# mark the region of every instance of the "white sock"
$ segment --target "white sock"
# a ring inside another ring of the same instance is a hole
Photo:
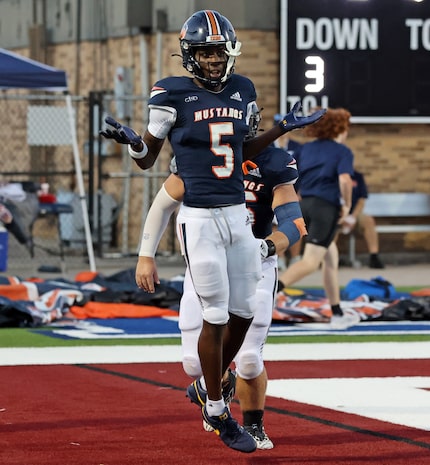
[[[200,382],[201,386],[205,391],[207,390],[206,385],[206,384],[205,380],[203,376],[200,377]]]
[[[206,405],[206,409],[209,416],[218,416],[222,414],[225,408],[225,404],[224,399],[222,399],[214,401],[207,398]]]

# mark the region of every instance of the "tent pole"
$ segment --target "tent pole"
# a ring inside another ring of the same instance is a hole
[[[70,128],[71,132],[73,151],[75,169],[78,185],[79,195],[81,203],[83,218],[84,222],[87,251],[89,260],[90,270],[95,272],[96,270],[93,245],[92,241],[87,204],[83,180],[82,170],[81,165],[76,133],[75,120],[72,104],[71,96],[67,92],[66,97],[66,102],[69,115]]]

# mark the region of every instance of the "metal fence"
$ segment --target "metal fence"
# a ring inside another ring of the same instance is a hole
[[[0,202],[10,210],[29,240],[24,242],[10,231],[8,235],[8,263],[24,270],[63,267],[72,256],[85,263],[88,258],[82,212],[82,205],[77,184],[77,175],[72,148],[67,139],[68,123],[66,118],[64,96],[13,94],[7,92],[0,95],[0,125],[3,134],[0,153]],[[127,152],[127,147],[99,138],[99,132],[107,113],[142,132],[146,126],[146,98],[130,96],[119,99],[108,93],[96,92],[90,94],[88,98],[72,97],[78,143],[94,252],[97,257],[113,257],[133,255],[137,252],[143,220],[155,195],[166,176],[171,155],[167,144],[154,168],[144,172],[134,165]],[[160,252],[164,254],[176,254],[177,246],[172,221],[160,245]],[[68,213],[61,209],[53,213],[40,208],[41,202],[51,202],[71,207]]]

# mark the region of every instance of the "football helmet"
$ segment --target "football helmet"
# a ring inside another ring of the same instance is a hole
[[[182,56],[183,67],[207,87],[212,88],[224,84],[234,71],[235,60],[240,54],[241,43],[237,40],[234,28],[228,19],[216,11],[212,10],[202,10],[195,13],[187,19],[182,28],[179,39]],[[206,47],[208,46],[223,46],[226,54],[228,58],[226,64],[225,69],[220,78],[214,79],[206,78],[200,65],[195,58],[196,47]]]

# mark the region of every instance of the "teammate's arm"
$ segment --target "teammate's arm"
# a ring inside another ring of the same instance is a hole
[[[289,247],[296,243],[299,239],[307,234],[306,226],[303,219],[298,197],[293,184],[285,184],[276,187],[273,192],[273,196],[272,207],[275,212],[278,224],[277,230],[265,238],[265,241],[270,241],[274,244],[275,250],[272,255],[275,253],[281,255]]]
[[[139,287],[152,294],[155,290],[155,284],[159,284],[159,280],[158,273],[155,261],[155,254],[162,236],[166,228],[171,215],[179,205],[182,199],[184,192],[184,187],[182,179],[172,173],[167,179],[156,196],[153,202],[146,218],[143,230],[135,276],[136,282]]]

